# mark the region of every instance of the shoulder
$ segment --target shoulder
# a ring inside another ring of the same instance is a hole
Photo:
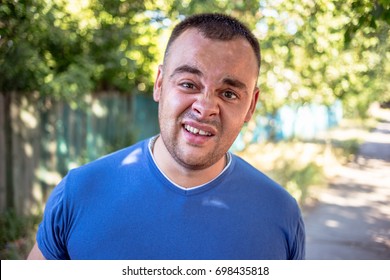
[[[134,161],[134,159],[138,158],[144,154],[147,150],[149,139],[144,140],[134,144],[101,157],[82,166],[77,169],[81,170],[96,167],[101,165],[105,165],[106,167],[110,167],[111,165],[107,166],[107,164],[117,164],[121,165],[122,164],[126,165],[131,157]]]
[[[135,163],[142,162],[142,158],[146,155],[149,139],[147,139],[130,146],[101,157],[84,165],[83,165],[72,170],[69,173],[80,175],[93,172],[101,171],[104,173],[115,170],[120,169],[121,167],[129,165],[131,163]]]
[[[70,170],[64,179],[66,178],[66,188],[69,193],[76,194],[87,193],[93,189],[95,193],[99,188],[108,189],[116,185],[127,176],[131,176],[135,172],[140,172],[146,164],[146,160],[149,140],[144,140],[131,146],[124,148],[81,166]]]
[[[232,156],[233,163],[231,175],[235,181],[239,184],[240,188],[245,189],[248,194],[249,192],[252,200],[260,200],[261,198],[262,203],[272,205],[284,205],[283,209],[289,211],[294,210],[299,212],[299,207],[295,199],[285,188],[258,169],[237,155]]]
[[[250,185],[257,187],[265,187],[269,188],[284,189],[280,185],[260,170],[256,168],[242,158],[236,155],[232,155],[232,159],[233,165],[232,164],[233,171],[232,173],[237,177],[244,182],[251,183]]]

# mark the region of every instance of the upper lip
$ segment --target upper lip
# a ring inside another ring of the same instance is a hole
[[[217,129],[213,126],[207,124],[201,123],[199,123],[195,121],[187,120],[189,121],[183,121],[183,126],[184,126],[188,125],[192,127],[206,132],[211,134],[211,136],[215,135],[217,133]]]

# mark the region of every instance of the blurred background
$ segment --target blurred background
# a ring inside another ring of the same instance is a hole
[[[262,62],[259,84],[261,95],[253,120],[246,125],[231,150],[240,155],[283,185],[294,195],[304,209],[310,211],[319,200],[318,194],[330,187],[339,169],[356,161],[367,135],[381,123],[390,105],[390,47],[388,39],[390,32],[390,0],[214,0],[210,1],[172,0],[25,0],[2,0],[0,4],[0,259],[23,259],[31,248],[46,201],[52,189],[70,169],[158,133],[157,106],[152,99],[153,82],[170,33],[174,25],[187,16],[201,12],[222,12],[237,17],[247,24],[259,39],[262,50]],[[385,235],[382,245],[389,249],[389,241]],[[389,150],[389,145],[381,147]]]

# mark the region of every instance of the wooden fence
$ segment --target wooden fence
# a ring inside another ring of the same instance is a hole
[[[150,97],[141,95],[121,95],[113,93],[98,93],[86,100],[84,106],[73,109],[68,103],[38,100],[34,102],[29,101],[24,97],[12,96],[11,111],[11,120],[13,131],[12,139],[13,177],[13,193],[15,208],[19,214],[39,213],[42,209],[50,191],[71,168],[87,162],[118,149],[129,145],[141,139],[158,133],[157,110],[157,105]],[[6,142],[6,136],[4,130],[4,101],[0,94],[0,213],[6,209],[6,176],[7,168],[5,160]]]

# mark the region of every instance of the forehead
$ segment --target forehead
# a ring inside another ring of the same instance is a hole
[[[164,62],[164,66],[168,69],[172,70],[179,65],[185,63],[198,66],[198,67],[211,70],[238,71],[243,71],[252,74],[257,78],[258,70],[256,57],[250,44],[244,37],[237,37],[231,40],[220,40],[207,38],[200,32],[193,28],[185,31],[172,43],[166,56]]]

